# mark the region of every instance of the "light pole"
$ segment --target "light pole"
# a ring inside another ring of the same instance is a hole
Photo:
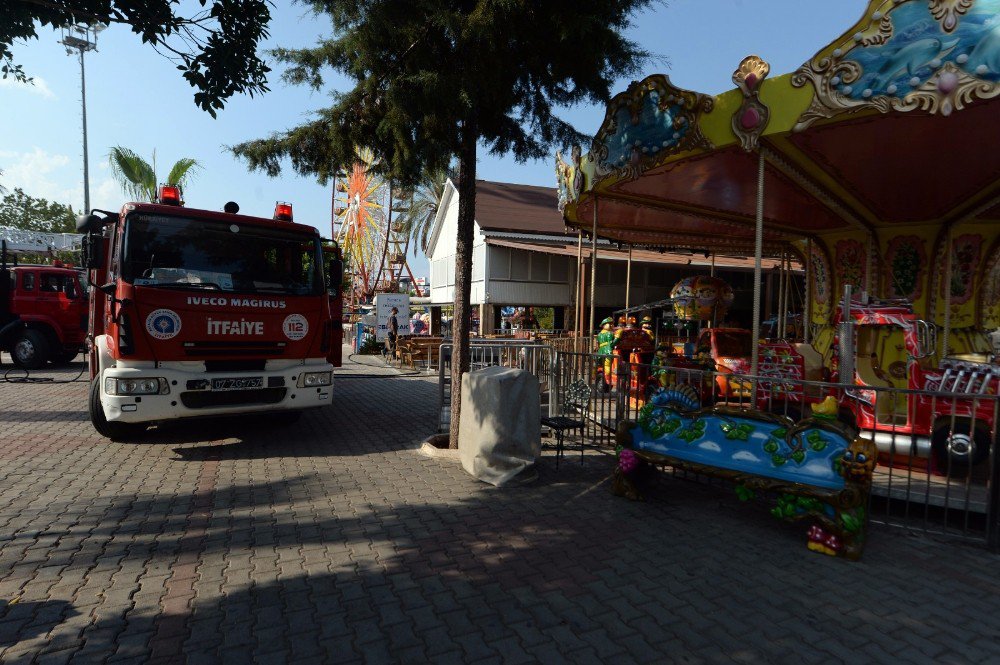
[[[90,213],[88,152],[86,110],[86,95],[84,57],[85,52],[97,49],[97,36],[106,26],[99,23],[95,24],[78,23],[62,27],[62,39],[59,43],[65,45],[68,56],[78,51],[81,73],[82,124],[83,146],[84,207],[84,213]]]

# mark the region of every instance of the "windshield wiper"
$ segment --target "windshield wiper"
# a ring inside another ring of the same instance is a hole
[[[222,287],[215,283],[207,282],[174,282],[172,283],[165,283],[145,284],[141,286],[152,288],[188,289],[197,290],[209,289],[214,290],[222,290]]]
[[[279,287],[254,287],[254,292],[271,293],[289,293],[293,292],[293,288]]]

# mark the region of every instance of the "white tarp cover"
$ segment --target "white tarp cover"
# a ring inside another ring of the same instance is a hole
[[[463,375],[461,390],[462,402],[459,433],[459,454],[464,469],[478,479],[496,486],[502,486],[536,461],[541,452],[539,383],[537,378],[527,371],[493,366]]]

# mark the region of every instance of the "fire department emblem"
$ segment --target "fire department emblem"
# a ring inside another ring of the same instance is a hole
[[[297,341],[302,339],[307,335],[309,327],[308,321],[303,315],[297,314],[291,314],[284,319],[282,328],[286,337],[293,341]]]
[[[181,319],[175,312],[169,309],[156,309],[147,316],[146,323],[146,330],[153,338],[161,340],[171,339],[177,335],[181,328]]]

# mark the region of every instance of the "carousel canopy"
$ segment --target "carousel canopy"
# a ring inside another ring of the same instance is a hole
[[[746,58],[732,76],[737,88],[714,97],[676,88],[665,75],[650,75],[613,99],[587,156],[575,148],[569,157],[557,156],[560,203],[567,224],[590,231],[596,221],[598,236],[638,245],[753,252],[758,196],[758,159],[763,158],[764,253],[777,254],[796,241],[847,232],[875,234],[886,229],[926,225],[949,226],[960,222],[1000,220],[1000,0],[872,0],[863,18],[793,73],[768,79],[768,63],[754,55]]]

